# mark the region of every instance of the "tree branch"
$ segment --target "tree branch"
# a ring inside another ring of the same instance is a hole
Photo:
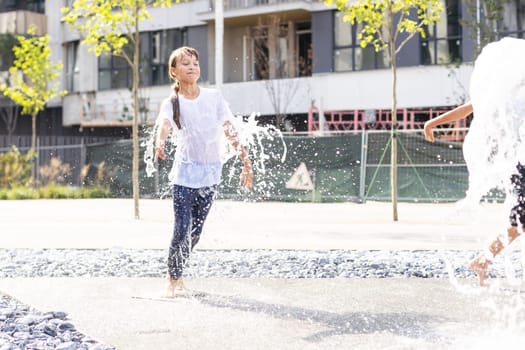
[[[412,37],[414,37],[415,34],[419,32],[416,29],[416,31],[409,33],[409,34],[400,44],[396,49],[395,51],[396,55]],[[416,27],[416,28],[420,28],[423,26],[423,22],[420,22]]]

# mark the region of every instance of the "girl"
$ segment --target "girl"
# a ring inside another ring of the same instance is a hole
[[[253,179],[252,165],[244,148],[240,143],[231,121],[233,115],[219,91],[212,89],[200,87],[197,82],[200,76],[199,57],[197,50],[190,47],[181,47],[171,53],[169,60],[169,75],[174,81],[172,96],[162,102],[158,118],[159,125],[155,146],[155,158],[166,159],[165,142],[168,135],[173,132],[177,141],[174,161],[170,176],[173,188],[174,229],[168,257],[168,284],[165,297],[173,298],[177,292],[184,289],[182,277],[184,265],[200,237],[204,223],[215,197],[222,170],[221,152],[223,136],[227,138],[243,162],[241,180],[243,188],[251,188]]]

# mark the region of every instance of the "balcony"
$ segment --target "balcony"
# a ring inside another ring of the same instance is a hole
[[[31,25],[37,26],[36,35],[43,35],[47,33],[47,15],[29,11],[19,10],[17,11],[6,12],[0,13],[0,33],[5,34],[5,33],[16,34],[26,34]]]
[[[290,3],[304,2],[305,3],[312,3],[312,0],[253,0],[224,0],[224,10],[226,11],[230,10],[243,9],[260,6],[275,5]],[[215,7],[215,0],[210,0],[210,9],[213,11]]]
[[[324,3],[311,0],[223,0],[224,8],[224,19],[226,25],[247,25],[245,24],[256,22],[258,17],[262,15],[278,14],[285,17],[290,20],[298,20],[309,16],[311,12],[325,8]],[[215,0],[210,0],[209,11],[198,14],[198,19],[202,21],[214,21],[215,4]]]

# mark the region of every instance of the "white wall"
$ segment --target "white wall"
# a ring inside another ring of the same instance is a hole
[[[284,95],[286,89],[298,88],[291,101],[283,101],[286,106],[281,112],[292,113],[307,113],[313,100],[317,105],[322,97],[323,110],[374,109],[391,109],[392,94],[391,89],[391,70],[374,70],[361,72],[323,74],[310,77],[290,79],[270,82],[275,87],[280,87]],[[468,89],[472,66],[464,65],[457,69],[438,66],[399,68],[398,73],[398,108],[409,108],[457,105],[468,98]],[[222,87],[222,92],[234,113],[246,115],[255,112],[265,115],[275,113],[267,87],[268,81],[252,81],[240,83],[225,83]],[[105,111],[106,118],[118,117],[129,94],[127,90],[97,92],[97,107]],[[143,89],[143,94],[150,99],[150,118],[156,116],[160,102],[170,94],[170,87],[168,85]],[[76,124],[80,123],[80,113],[73,113],[79,106],[78,99],[71,98],[64,103],[64,125]]]
[[[298,88],[292,100],[288,102],[287,113],[306,113],[313,99],[317,104],[322,97],[323,110],[372,109],[389,109],[392,103],[391,70],[375,70],[361,72],[321,74],[308,78],[291,79],[281,83],[281,88],[292,87],[298,83]],[[456,105],[468,98],[468,89],[472,66],[464,65],[458,69],[454,69],[440,66],[416,67],[402,68],[398,69],[398,108],[405,108]],[[228,100],[234,112],[245,114],[252,112],[259,112],[263,114],[275,114],[264,81],[253,82],[225,84],[223,88],[223,93]]]

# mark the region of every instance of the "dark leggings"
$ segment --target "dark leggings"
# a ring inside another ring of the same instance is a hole
[[[173,235],[169,250],[168,261],[168,274],[171,279],[179,279],[182,275],[184,266],[188,259],[191,251],[198,242],[201,234],[204,223],[215,197],[217,186],[198,188],[192,188],[176,185],[174,185],[173,190],[174,226]]]

